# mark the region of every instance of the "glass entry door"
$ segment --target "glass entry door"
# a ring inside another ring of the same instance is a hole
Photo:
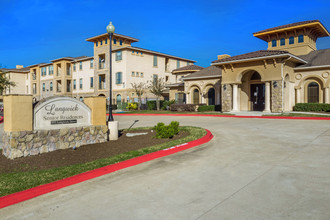
[[[251,88],[250,99],[252,103],[252,110],[255,111],[263,111],[265,108],[265,84],[251,84]]]

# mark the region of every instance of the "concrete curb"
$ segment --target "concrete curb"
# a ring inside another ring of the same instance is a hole
[[[267,119],[282,119],[301,120],[330,120],[330,117],[297,117],[277,116],[249,116],[229,115],[222,115],[194,114],[145,114],[135,113],[129,114],[131,113],[126,114],[116,113],[112,115],[119,116],[192,116],[211,117],[215,117],[234,118],[248,118]]]
[[[136,165],[149,161],[176,153],[208,142],[213,138],[212,134],[209,130],[205,129],[207,133],[204,137],[190,142],[175,146],[155,152],[131,159],[89,171],[70,177],[50,183],[42,185],[29,189],[23,191],[0,197],[0,209],[5,207],[19,203],[39,196],[62,188],[85,181],[91,179]]]

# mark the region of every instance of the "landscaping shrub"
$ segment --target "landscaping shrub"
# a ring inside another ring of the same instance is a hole
[[[210,105],[206,106],[208,105],[202,105],[204,106],[199,106],[198,108],[198,112],[213,111],[215,110],[215,106],[214,105]]]
[[[173,121],[168,125],[166,126],[165,124],[161,122],[157,124],[154,128],[154,129],[156,132],[156,138],[171,138],[175,135],[179,133],[179,122],[175,121]]]
[[[156,100],[150,100],[152,101],[147,101],[147,109],[150,110],[157,110],[156,104]],[[164,101],[162,100],[160,100],[160,107],[162,107]]]
[[[170,105],[170,110],[173,111],[196,111],[197,107],[199,106],[203,106],[206,104],[197,104],[199,105],[195,104],[174,104]]]
[[[175,104],[175,100],[170,100],[172,101],[164,101],[161,106],[161,109],[164,110],[169,110],[170,109],[170,105]]]
[[[330,112],[330,104],[314,103],[297,103],[293,108],[294,111],[301,111],[310,112],[308,111],[317,112]]]
[[[130,110],[136,110],[138,107],[138,103],[134,102],[130,103],[129,102],[126,108]]]

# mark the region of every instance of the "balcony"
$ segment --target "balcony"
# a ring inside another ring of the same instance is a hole
[[[104,69],[105,68],[105,64],[106,63],[102,62],[100,63],[99,64],[99,69]]]

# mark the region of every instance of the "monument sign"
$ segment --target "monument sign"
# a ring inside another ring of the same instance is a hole
[[[40,130],[59,129],[67,127],[72,127],[91,126],[91,110],[87,105],[80,101],[74,98],[58,96],[59,97],[53,97],[42,100],[34,107],[34,130]]]

